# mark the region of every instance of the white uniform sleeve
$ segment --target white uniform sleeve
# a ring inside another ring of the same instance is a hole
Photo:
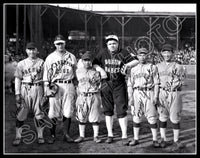
[[[17,77],[15,77],[15,95],[20,94],[21,94],[21,79]]]
[[[107,75],[103,68],[102,68],[98,65],[94,64],[93,66],[95,70],[99,72],[101,77],[101,79],[103,79],[107,78]]]

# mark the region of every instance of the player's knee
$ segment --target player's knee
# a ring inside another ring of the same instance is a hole
[[[167,122],[165,121],[166,122],[159,121],[159,127],[162,128],[166,128],[167,126]]]
[[[172,128],[175,129],[180,129],[180,123],[172,123]]]
[[[99,125],[101,123],[99,122],[92,122],[92,125]]]
[[[157,124],[158,123],[153,123],[155,124],[150,124],[150,128],[152,128],[156,129],[158,127]]]
[[[140,123],[133,122],[133,127],[140,127]]]

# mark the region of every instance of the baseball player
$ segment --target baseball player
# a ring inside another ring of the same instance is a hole
[[[108,133],[108,137],[106,141],[106,143],[112,143],[113,141],[113,130],[112,132],[114,113],[114,105],[116,105],[116,110],[117,116],[122,133],[122,142],[123,146],[128,144],[127,135],[127,112],[128,106],[127,91],[125,79],[125,73],[128,67],[134,66],[134,65],[138,64],[138,61],[133,58],[126,50],[119,48],[119,40],[117,36],[112,34],[111,34],[106,37],[106,40],[107,48],[99,52],[96,56],[94,60],[93,64],[96,64],[100,66],[106,71],[108,78],[102,82],[103,87],[101,90],[102,106],[103,106],[106,124],[107,129]]]
[[[77,63],[75,56],[71,53],[66,50],[65,48],[66,42],[65,38],[61,35],[57,35],[55,38],[54,43],[56,50],[49,55],[46,59],[44,65],[44,74],[43,79],[45,84],[44,91],[45,89],[44,95],[46,95],[47,94],[48,86],[51,86],[51,83],[57,84],[58,88],[57,92],[54,96],[50,97],[49,98],[49,108],[48,117],[51,119],[52,123],[52,128],[50,128],[51,134],[47,142],[51,144],[55,142],[55,137],[56,123],[58,119],[62,119],[63,123],[63,127],[64,139],[65,141],[70,143],[74,141],[69,135],[69,131],[71,123],[71,118],[73,114],[74,110],[76,93],[74,85],[73,80],[75,76],[75,71]]]
[[[41,109],[41,105],[43,94],[43,83],[42,85],[43,67],[44,61],[41,59],[37,57],[38,52],[36,44],[32,42],[31,42],[27,44],[26,48],[26,52],[28,56],[29,57],[19,62],[16,69],[14,76],[15,76],[15,87],[16,103],[17,107],[16,120],[16,137],[14,141],[13,140],[13,145],[18,146],[21,142],[21,138],[23,127],[24,122],[27,118],[28,114],[30,110],[33,110],[35,116],[34,119],[38,135],[38,141],[39,145],[44,143],[43,134],[44,127],[39,126],[43,122],[42,118],[43,120],[44,115]]]
[[[134,146],[138,144],[139,144],[139,135],[140,125],[142,121],[142,117],[144,116],[146,117],[151,129],[153,140],[153,147],[158,148],[159,144],[157,140],[157,119],[158,117],[156,108],[155,104],[157,103],[158,99],[158,86],[159,84],[158,71],[156,66],[150,63],[147,63],[147,58],[148,50],[145,48],[140,48],[137,52],[137,57],[139,61],[139,64],[132,68],[131,70],[129,79],[127,85],[128,83],[129,91],[129,104],[131,107],[131,113],[133,116],[133,127],[134,139],[132,139],[129,143],[130,146]]]
[[[85,135],[85,125],[87,121],[87,120],[92,123],[93,130],[94,134],[94,140],[96,143],[100,143],[101,141],[102,140],[98,138],[99,127],[100,121],[100,108],[101,104],[100,95],[101,77],[99,72],[95,70],[95,69],[92,65],[92,61],[93,59],[92,54],[90,51],[86,51],[86,53],[84,53],[82,57],[83,67],[77,69],[76,71],[76,75],[78,82],[78,97],[76,103],[76,107],[77,111],[76,113],[76,117],[79,122],[79,130],[80,136],[74,141],[78,143],[84,141]]]
[[[181,78],[183,77],[181,75],[183,67],[177,63],[171,61],[173,54],[173,49],[172,45],[168,44],[164,44],[162,48],[161,53],[163,57],[164,61],[160,63],[157,64],[160,79],[159,98],[159,104],[158,108],[159,118],[160,129],[161,139],[161,147],[165,147],[166,145],[167,138],[166,137],[166,133],[167,121],[169,118],[172,123],[173,132],[174,136],[174,146],[175,148],[179,148],[183,147],[183,145],[180,141],[179,139],[180,127],[181,114],[182,108],[182,104],[180,96],[180,92],[182,84]]]

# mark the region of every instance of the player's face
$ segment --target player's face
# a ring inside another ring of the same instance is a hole
[[[57,51],[61,52],[65,50],[65,43],[57,43],[56,45],[55,43],[56,49]]]
[[[118,42],[114,40],[109,40],[107,43],[107,47],[110,52],[116,52],[118,49]]]
[[[92,67],[92,63],[90,59],[84,59],[83,62],[84,68],[86,68],[87,69]]]
[[[172,51],[164,50],[166,51],[162,51],[161,53],[165,61],[167,61],[167,62],[171,60],[172,55]]]
[[[147,54],[142,53],[137,55],[139,62],[143,64],[146,63]]]
[[[38,52],[37,48],[29,48],[27,49],[26,50],[27,54],[29,58],[34,59],[35,59],[38,53]]]

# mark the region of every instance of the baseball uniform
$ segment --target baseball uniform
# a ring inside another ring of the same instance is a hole
[[[72,116],[74,111],[75,99],[76,93],[74,85],[72,81],[72,80],[75,76],[75,74],[74,74],[77,62],[75,56],[71,53],[67,51],[63,54],[62,55],[55,51],[49,55],[46,59],[44,65],[44,74],[43,78],[44,82],[53,82],[57,84],[59,88],[58,87],[58,92],[56,93],[54,97],[50,97],[49,100],[50,108],[49,106],[49,111],[48,115],[50,119],[55,118],[62,118],[63,115],[67,118],[73,117]]]
[[[38,141],[39,145],[44,143],[43,135],[43,131],[44,127],[41,126],[44,122],[43,120],[44,114],[41,109],[42,100],[43,94],[43,84],[42,80],[43,74],[43,67],[44,61],[36,56],[37,52],[38,54],[37,48],[35,43],[31,42],[29,43],[28,43],[26,47],[26,51],[29,57],[21,61],[17,64],[17,67],[14,75],[15,77],[15,89],[17,109],[16,118],[17,116],[16,123],[16,138],[13,142],[13,145],[19,145],[21,141],[22,126],[24,122],[27,118],[29,111],[32,110],[35,116],[34,118],[35,124],[38,134]],[[42,124],[39,123],[41,122]]]

